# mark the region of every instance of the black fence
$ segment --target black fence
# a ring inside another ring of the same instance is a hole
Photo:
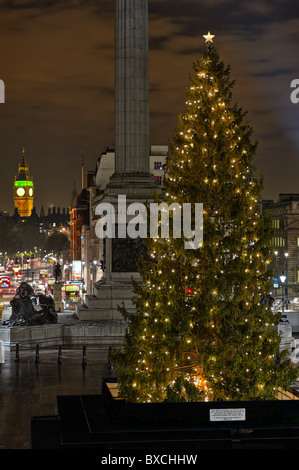
[[[15,355],[14,359],[15,363],[20,363],[24,359],[28,360],[28,352],[33,354],[31,355],[34,359],[34,363],[38,365],[42,362],[43,356],[43,352],[47,351],[47,358],[50,352],[56,354],[57,360],[57,365],[62,366],[64,359],[63,354],[64,350],[69,351],[76,352],[76,353],[80,352],[80,359],[81,365],[84,369],[88,363],[88,352],[92,352],[96,351],[103,354],[103,349],[89,347],[88,349],[85,345],[79,349],[78,347],[66,348],[59,346],[57,348],[51,347],[41,347],[38,343],[34,348],[16,343],[15,346]],[[109,355],[110,347],[104,348],[106,354],[107,360],[107,369],[109,377],[113,373],[114,367],[110,360]]]

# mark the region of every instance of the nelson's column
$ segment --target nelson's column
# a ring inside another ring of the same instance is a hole
[[[131,281],[131,277],[138,279],[137,266],[143,252],[143,246],[139,240],[123,236],[126,231],[126,225],[134,215],[126,215],[126,207],[119,209],[118,199],[126,195],[127,206],[135,201],[144,203],[153,199],[154,192],[158,190],[153,176],[149,171],[150,140],[149,125],[149,81],[148,58],[148,0],[116,0],[115,63],[115,172],[111,177],[102,198],[98,203],[111,203],[115,208],[115,228],[116,238],[104,238],[104,260],[105,268],[103,278],[94,285],[94,295],[85,295],[84,303],[77,306],[76,313],[80,320],[100,320],[123,319],[117,308],[124,301],[127,308],[133,308],[131,300],[133,294]],[[116,223],[121,219],[126,222],[122,225]]]

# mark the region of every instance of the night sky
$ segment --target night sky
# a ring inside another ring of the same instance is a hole
[[[99,156],[103,149],[114,144],[114,36],[115,0],[0,0],[0,77],[5,83],[5,103],[0,105],[0,151],[1,163],[0,186],[0,210],[13,211],[13,184],[24,146],[28,164],[35,183],[35,205],[38,213],[43,205],[46,211],[49,206],[65,207],[69,205],[75,180],[77,190],[81,190],[81,153],[83,149],[85,170],[94,170]],[[299,0],[178,0],[149,0],[151,144],[167,145],[173,134],[179,113],[184,110],[185,90],[193,62],[199,58],[205,47],[203,35],[209,31],[215,35],[214,44],[226,65],[231,65],[231,78],[236,80],[233,97],[240,107],[248,111],[248,119],[254,130],[254,137],[259,143],[255,164],[264,176],[264,199],[277,199],[281,192],[299,192],[299,105],[291,102],[291,82],[299,77]]]

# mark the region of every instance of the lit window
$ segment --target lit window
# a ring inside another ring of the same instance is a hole
[[[162,177],[160,176],[155,176],[154,178],[155,182],[157,185],[161,185],[162,183]]]
[[[272,240],[272,244],[277,247],[284,247],[285,245],[285,239],[282,237],[273,237]]]

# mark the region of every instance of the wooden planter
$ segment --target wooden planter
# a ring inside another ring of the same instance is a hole
[[[112,379],[103,379],[102,386],[102,391],[107,412],[115,424],[120,427],[143,427],[150,428],[154,427],[163,428],[167,427],[174,428],[203,428],[218,429],[222,428],[239,429],[249,429],[273,426],[281,427],[285,426],[299,428],[299,400],[240,401],[194,402],[187,402],[139,403],[127,403],[119,396],[117,381]]]

